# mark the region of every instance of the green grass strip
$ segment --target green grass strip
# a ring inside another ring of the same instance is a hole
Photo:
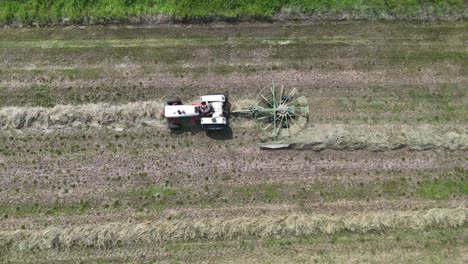
[[[93,23],[107,21],[124,20],[137,17],[143,18],[148,16],[167,15],[177,19],[194,18],[199,18],[203,19],[217,17],[225,18],[258,17],[268,18],[280,12],[287,14],[340,13],[351,13],[366,17],[377,17],[384,18],[388,16],[403,17],[407,18],[416,17],[422,18],[443,17],[456,15],[466,17],[467,2],[462,0],[346,0],[342,1],[330,0],[2,0],[0,4],[0,23],[6,24],[15,23],[54,23],[68,20],[74,23]]]

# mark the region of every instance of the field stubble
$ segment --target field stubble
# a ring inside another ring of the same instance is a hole
[[[337,262],[345,262],[350,247],[359,249],[363,257],[353,256],[360,263],[376,257],[387,262],[413,260],[442,261],[450,256],[454,262],[463,262],[463,234],[466,230],[468,156],[467,151],[467,44],[466,24],[446,24],[338,22],[334,23],[257,23],[190,25],[166,25],[138,28],[80,27],[13,30],[0,30],[0,55],[3,59],[0,74],[0,238],[9,261],[16,252],[32,262],[37,255],[43,260],[72,259],[64,254],[91,261],[109,260],[137,262],[170,259],[172,253],[190,262],[191,251],[202,261],[215,242],[229,244],[215,254],[222,257],[225,251],[251,259],[262,258],[248,250],[253,246],[276,260],[282,259],[270,249],[280,248],[286,257],[299,250],[295,257],[310,261],[303,244],[289,241],[326,239],[314,253],[321,260],[330,262],[327,252],[338,252]],[[299,134],[294,149],[269,152],[259,150],[253,121],[233,117],[231,130],[219,136],[195,130],[180,134],[169,133],[159,115],[166,97],[180,96],[186,101],[210,92],[227,92],[237,108],[248,107],[259,90],[270,84],[273,79],[288,88],[297,87],[308,99],[311,107],[310,126]],[[417,243],[411,242],[405,232],[415,232]],[[163,241],[162,246],[148,248],[148,242]],[[129,253],[124,244],[140,253]],[[374,247],[382,249],[380,253],[368,249]],[[345,236],[342,242],[334,236]]]

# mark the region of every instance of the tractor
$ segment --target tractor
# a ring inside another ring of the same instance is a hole
[[[209,131],[222,130],[228,126],[228,116],[230,109],[230,104],[226,95],[222,94],[213,94],[209,95],[200,96],[200,100],[189,105],[184,105],[179,98],[171,98],[167,100],[162,116],[167,119],[169,129],[173,130],[177,130],[181,129],[186,120],[190,120],[192,124],[200,124],[202,129]]]
[[[293,137],[306,127],[309,119],[309,104],[307,98],[298,94],[300,92],[294,87],[288,94],[282,85],[278,89],[273,82],[272,87],[266,87],[259,92],[256,99],[256,103],[248,108],[231,111],[231,105],[224,94],[217,94],[201,96],[199,102],[195,102],[190,105],[183,105],[181,100],[177,98],[169,99],[165,107],[163,115],[168,120],[168,127],[172,130],[181,128],[181,121],[188,118],[195,124],[201,124],[202,129],[207,130],[224,130],[228,125],[228,116],[233,115],[253,118],[256,123],[262,143],[259,143],[260,148],[269,149],[278,149],[290,147]]]

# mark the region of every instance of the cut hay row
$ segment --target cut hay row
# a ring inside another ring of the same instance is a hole
[[[35,250],[85,248],[108,248],[121,245],[137,243],[160,243],[170,241],[191,241],[203,239],[215,240],[241,238],[257,238],[305,236],[312,236],[316,234],[335,234],[339,232],[354,232],[358,233],[375,232],[382,232],[394,230],[422,230],[428,228],[454,228],[464,226],[468,221],[468,209],[463,207],[458,209],[433,209],[426,211],[411,211],[371,213],[353,213],[335,216],[308,214],[296,214],[285,216],[242,217],[233,219],[209,218],[198,220],[164,220],[156,222],[140,223],[115,223],[103,225],[90,225],[68,228],[49,228],[42,230],[29,230],[7,231],[0,232],[0,248],[16,250]]]
[[[468,126],[462,124],[432,125],[427,124],[417,125],[395,124],[311,124],[292,139],[296,149],[308,149],[319,151],[324,149],[347,150],[367,149],[373,151],[380,151],[397,149],[406,147],[413,150],[428,150],[432,149],[449,150],[468,150]],[[105,103],[78,105],[58,105],[52,108],[36,107],[10,107],[0,108],[0,130],[31,130],[80,129],[105,127],[117,130],[122,130],[127,128],[147,126],[164,127],[164,122],[160,116],[163,106],[163,102],[153,101],[137,102],[119,105],[112,105]],[[241,110],[253,102],[245,100],[236,102],[235,108]],[[254,122],[243,118],[234,120],[230,125],[235,126],[242,122]]]
[[[154,126],[162,124],[160,116],[163,106],[162,102],[149,101],[147,102],[137,102],[120,105],[112,105],[105,103],[78,105],[58,105],[52,108],[36,107],[6,107],[0,109],[0,128],[4,130],[17,129],[50,129],[73,128],[106,127],[111,127],[117,129],[128,127],[149,126]]]
[[[303,130],[295,139],[295,148],[300,149],[311,149],[317,151],[325,149],[344,150],[350,150],[367,149],[373,151],[379,151],[399,149],[406,147],[413,150],[468,150],[468,126],[458,125],[430,125],[426,124],[420,125],[393,124],[373,125],[364,124],[356,125],[333,124],[316,124]]]

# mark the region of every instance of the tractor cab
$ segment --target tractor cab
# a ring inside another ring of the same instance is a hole
[[[225,116],[227,112],[226,109],[226,99],[225,95],[220,94],[218,95],[208,95],[200,97],[201,105],[202,118],[201,119],[201,125],[203,129],[212,131],[213,130],[224,130],[227,126],[227,119]]]

